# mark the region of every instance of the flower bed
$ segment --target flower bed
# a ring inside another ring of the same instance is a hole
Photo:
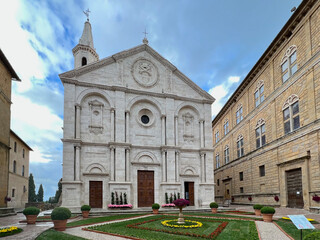
[[[130,204],[116,205],[110,204],[109,203],[108,208],[131,208],[134,207]]]
[[[175,207],[175,204],[171,203],[167,204],[164,204],[160,207]]]
[[[185,220],[185,224],[178,224],[178,219],[173,219],[175,220],[166,220],[161,222],[161,224],[167,227],[176,228],[187,228],[185,229],[192,228],[197,228],[202,227],[203,224],[202,223],[197,221]]]
[[[23,230],[15,226],[11,226],[11,227],[0,228],[0,237],[3,237],[13,235],[21,232]]]

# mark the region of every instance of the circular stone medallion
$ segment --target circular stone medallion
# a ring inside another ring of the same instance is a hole
[[[144,59],[138,59],[133,65],[132,70],[132,74],[136,82],[145,87],[150,87],[154,85],[158,80],[158,72],[156,67],[153,63],[148,60]]]

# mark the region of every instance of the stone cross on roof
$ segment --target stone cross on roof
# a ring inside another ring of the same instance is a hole
[[[144,45],[145,44],[148,44],[147,36],[148,32],[146,31],[146,27],[144,32],[143,32],[145,36],[143,40]]]

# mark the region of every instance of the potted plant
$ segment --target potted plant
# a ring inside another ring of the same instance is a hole
[[[66,229],[67,219],[69,219],[71,216],[71,211],[67,208],[61,207],[57,207],[52,211],[51,215],[51,219],[53,220],[55,230],[59,231],[63,231]]]
[[[153,214],[158,214],[160,206],[158,203],[154,203],[153,205],[152,203]]]
[[[263,208],[263,205],[259,204],[255,204],[254,206],[253,204],[253,207],[255,211],[255,215],[257,216],[261,216],[261,208]]]
[[[265,207],[261,208],[261,213],[263,217],[263,220],[266,222],[272,222],[272,218],[274,213],[275,213],[275,209],[272,207]]]
[[[23,210],[23,214],[25,215],[27,220],[27,224],[35,224],[36,222],[37,217],[40,212],[40,209],[36,207],[28,207]]]
[[[178,199],[174,201],[173,202],[178,209],[179,207],[179,215],[178,222],[176,223],[181,224],[185,224],[184,218],[182,213],[182,209],[191,203],[188,200],[184,199]]]
[[[91,206],[87,205],[82,205],[81,208],[83,218],[88,218],[90,210],[91,210]]]
[[[212,213],[217,213],[218,205],[216,202],[211,202],[210,205],[210,207],[212,211]]]

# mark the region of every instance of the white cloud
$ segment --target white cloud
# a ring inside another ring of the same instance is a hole
[[[212,115],[213,117],[217,115],[222,108],[226,101],[231,95],[230,91],[233,85],[238,83],[240,81],[240,77],[238,76],[230,76],[227,81],[226,81],[219,85],[212,88],[208,91],[216,100],[212,105]]]
[[[30,163],[47,163],[51,161],[53,156],[49,155],[42,154],[38,147],[34,147],[33,149],[34,150],[30,152]]]

